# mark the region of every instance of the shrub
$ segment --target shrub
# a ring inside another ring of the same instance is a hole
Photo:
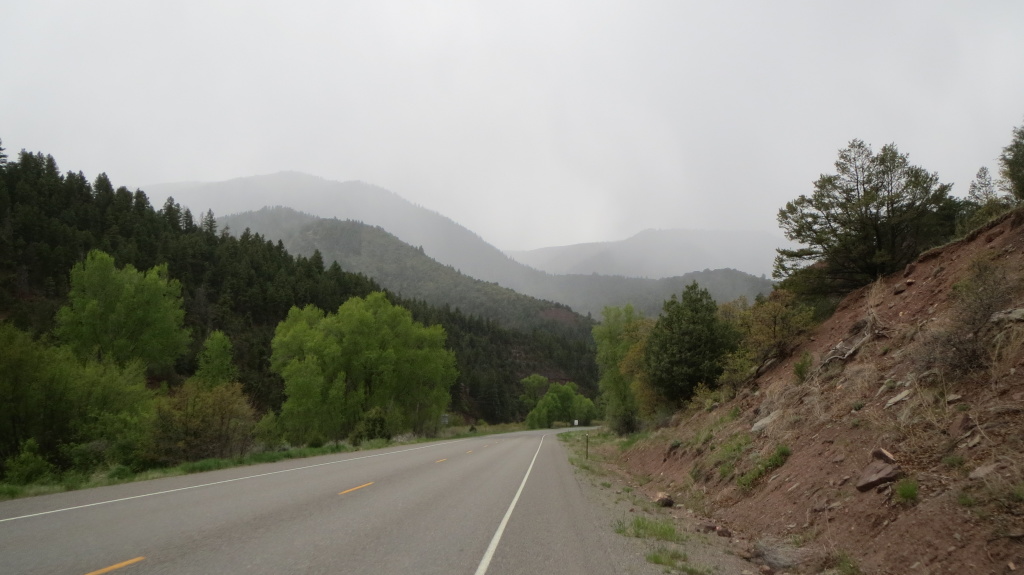
[[[52,478],[55,471],[54,467],[39,454],[39,445],[33,437],[23,443],[19,454],[9,458],[5,461],[6,477],[8,482],[18,485],[48,481]]]
[[[896,498],[899,503],[910,504],[916,503],[918,499],[919,486],[917,481],[911,478],[906,478],[897,482],[894,491]]]

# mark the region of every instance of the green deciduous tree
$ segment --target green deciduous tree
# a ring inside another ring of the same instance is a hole
[[[335,314],[326,314],[313,306],[293,308],[277,328],[273,342],[272,368],[284,378],[286,397],[279,419],[287,438],[298,443],[322,439],[343,439],[354,430],[367,411],[378,406],[386,416],[390,432],[396,433],[411,430],[417,433],[433,433],[443,411],[450,401],[449,391],[457,375],[453,354],[445,348],[445,331],[438,325],[426,327],[413,321],[408,311],[389,302],[383,293],[375,292],[364,298],[352,298],[342,305]]]
[[[633,387],[633,378],[625,361],[634,347],[642,343],[638,336],[641,332],[636,325],[644,320],[629,304],[623,308],[613,307],[605,307],[602,314],[602,323],[593,328],[593,336],[597,346],[597,360],[600,376],[599,384],[605,408],[605,422],[619,435],[634,432],[639,426],[639,413],[638,402]]]
[[[647,342],[645,360],[650,386],[672,405],[678,405],[690,398],[697,385],[701,383],[713,388],[723,369],[723,357],[735,348],[737,337],[731,326],[719,318],[717,305],[707,291],[695,282],[687,286],[679,299],[674,294],[664,305],[663,310],[652,330]]]
[[[190,335],[183,326],[184,312],[182,305],[180,283],[168,278],[166,265],[157,266],[143,273],[128,264],[122,269],[117,268],[112,257],[95,249],[71,270],[71,289],[67,303],[57,314],[56,334],[82,357],[111,359],[123,366],[138,359],[153,373],[166,372],[172,368],[174,361],[186,351]]]
[[[805,246],[797,249],[778,249],[774,274],[777,279],[788,278],[817,262],[822,268],[824,284],[815,286],[818,290],[842,293],[868,283],[881,276],[901,269],[922,251],[952,237],[958,208],[956,201],[949,196],[950,185],[939,183],[938,176],[910,163],[907,155],[900,153],[894,144],[886,145],[876,154],[862,140],[853,140],[846,148],[839,151],[835,173],[821,176],[814,184],[811,196],[801,195],[779,211],[778,220],[787,238]],[[802,289],[811,288],[806,284],[797,284]]]
[[[578,393],[575,383],[570,382],[565,384],[550,383],[547,391],[527,417],[527,425],[531,428],[548,428],[559,422],[571,425],[574,421],[578,421],[582,425],[589,425],[596,415],[596,408],[590,399]]]
[[[135,363],[123,368],[109,361],[80,360],[69,349],[49,347],[7,323],[0,323],[0,420],[0,461],[16,456],[28,440],[34,441],[32,453],[63,469],[74,467],[85,470],[104,464],[120,463],[134,465],[141,462],[148,441],[152,410],[152,395],[146,388],[140,365]]]
[[[799,301],[793,293],[783,290],[775,290],[766,298],[759,297],[752,306],[746,306],[745,302],[723,305],[722,310],[731,310],[729,319],[740,336],[737,348],[725,358],[725,369],[719,382],[735,386],[748,381],[766,361],[788,356],[799,335],[812,326],[812,309]]]

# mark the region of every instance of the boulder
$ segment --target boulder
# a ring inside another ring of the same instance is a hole
[[[767,416],[755,422],[751,428],[750,433],[759,433],[763,430],[778,417],[781,412],[777,410],[773,412]]]
[[[892,482],[900,478],[903,474],[902,470],[896,465],[880,460],[874,460],[864,468],[856,484],[857,491],[865,492],[877,486]]]
[[[672,507],[674,503],[673,499],[667,493],[663,492],[657,492],[654,503],[661,507]]]

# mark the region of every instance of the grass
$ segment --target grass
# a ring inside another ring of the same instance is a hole
[[[965,458],[963,456],[955,454],[951,454],[942,458],[942,463],[951,468],[959,468],[963,466],[965,462]]]
[[[675,571],[689,575],[705,575],[710,573],[710,570],[694,567],[686,564],[688,557],[684,552],[660,546],[646,556],[647,561],[653,564],[665,566],[667,572]]]
[[[834,567],[839,575],[861,575],[861,571],[855,560],[848,554],[844,552],[839,552],[834,559]]]
[[[737,479],[739,486],[745,489],[749,489],[766,474],[782,466],[791,454],[791,450],[786,445],[779,445],[772,454],[768,458],[758,461],[752,469]]]
[[[638,442],[649,437],[649,432],[638,432],[621,439],[618,443],[619,451],[626,451],[632,447]]]
[[[635,516],[630,522],[619,520],[615,522],[614,527],[616,533],[627,536],[645,539],[652,539],[675,543],[685,542],[686,537],[677,531],[673,523],[669,521],[653,519],[642,516]]]
[[[909,505],[916,503],[918,501],[919,487],[918,483],[915,479],[909,478],[904,478],[896,483],[894,491],[897,502]]]
[[[138,473],[123,465],[118,465],[86,475],[79,471],[70,471],[48,482],[23,485],[0,483],[0,501],[140,481],[198,473],[230,468],[276,462],[288,459],[299,459],[345,452],[374,449],[397,444],[418,443],[511,432],[526,429],[523,424],[511,424],[489,425],[483,424],[474,431],[469,431],[469,426],[450,427],[443,430],[436,438],[412,438],[407,441],[391,441],[379,439],[365,441],[358,448],[341,442],[332,442],[319,447],[296,447],[285,450],[256,452],[237,457],[225,458],[213,458],[183,463],[176,466],[148,469]]]
[[[719,476],[723,479],[727,478],[733,475],[736,464],[742,457],[752,442],[750,435],[745,433],[741,433],[732,436],[726,441],[717,447],[710,459],[711,466],[718,466]]]

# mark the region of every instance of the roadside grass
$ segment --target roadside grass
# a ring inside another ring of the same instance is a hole
[[[683,573],[687,575],[709,575],[713,572],[709,569],[704,569],[692,566],[687,564],[688,558],[687,554],[678,550],[668,548],[664,546],[660,546],[646,556],[646,560],[650,563],[666,567],[666,572],[676,572]]]
[[[469,426],[455,426],[443,429],[437,437],[423,437],[405,436],[394,440],[378,439],[364,441],[358,448],[345,442],[331,442],[320,447],[292,447],[285,449],[253,452],[243,456],[224,458],[212,458],[182,463],[173,467],[151,468],[137,473],[125,465],[117,465],[87,474],[73,470],[44,482],[21,485],[8,483],[0,483],[0,501],[155,479],[254,465],[347,452],[376,449],[388,446],[411,444],[472,437],[526,430],[525,424],[507,424],[491,425],[483,424],[471,431]]]
[[[613,525],[616,533],[627,536],[645,539],[652,539],[675,543],[685,542],[687,538],[684,534],[678,532],[674,524],[670,521],[653,519],[642,516],[634,516],[631,522],[623,519],[617,520]]]
[[[755,483],[768,473],[782,466],[791,454],[791,450],[786,445],[778,445],[772,455],[767,458],[757,461],[752,469],[738,478],[737,482],[740,487],[746,490],[752,488]]]

